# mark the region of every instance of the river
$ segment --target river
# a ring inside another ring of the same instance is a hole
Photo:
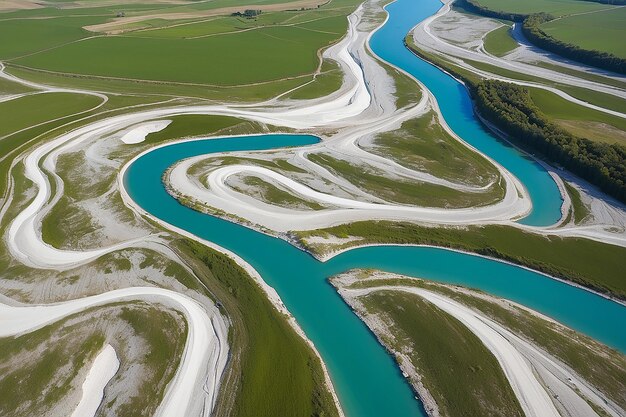
[[[433,280],[470,286],[516,301],[542,312],[621,351],[626,351],[626,334],[616,331],[626,320],[626,308],[596,295],[522,268],[479,257],[436,248],[389,246],[367,247],[348,251],[326,262],[320,262],[284,241],[227,221],[195,211],[181,205],[165,191],[161,178],[164,171],[179,160],[197,155],[240,150],[261,150],[293,146],[305,146],[318,142],[317,138],[305,135],[259,135],[254,136],[182,142],[153,150],[136,160],[129,168],[124,179],[129,194],[143,209],[164,221],[235,252],[253,266],[268,284],[275,288],[286,306],[315,345],[327,366],[346,415],[350,417],[385,416],[425,416],[423,409],[391,358],[364,325],[350,310],[327,281],[328,277],[352,268],[375,268]],[[553,180],[539,165],[485,131],[472,114],[470,101],[464,88],[452,78],[416,57],[404,48],[402,41],[409,28],[436,11],[441,6],[437,0],[399,0],[388,7],[390,19],[371,39],[372,50],[387,60],[405,69],[423,82],[435,95],[448,124],[464,139],[499,162],[517,176],[528,189],[534,204],[534,211],[523,221],[535,225],[552,224],[560,215],[561,199]]]

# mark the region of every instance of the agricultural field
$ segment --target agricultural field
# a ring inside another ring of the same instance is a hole
[[[479,4],[491,10],[522,14],[547,13],[557,16],[563,16],[580,13],[595,12],[600,10],[611,9],[616,7],[604,4],[592,2],[575,0],[530,0],[522,2],[515,0],[478,0]]]
[[[509,0],[502,1],[484,0],[479,0],[478,4],[491,10],[527,15],[539,13],[546,13],[557,18],[541,25],[541,29],[556,39],[589,50],[596,50],[613,54],[622,58],[626,57],[626,48],[622,39],[621,30],[626,24],[626,7],[607,4],[574,0],[557,1],[553,0],[536,0],[521,2]],[[495,44],[507,45],[505,38],[500,33],[491,35],[491,42],[493,48]],[[495,46],[496,55],[504,46]]]
[[[626,58],[626,45],[623,39],[623,29],[626,24],[626,7],[623,6],[618,8],[614,8],[581,14],[573,14],[541,25],[541,29],[555,38],[565,42],[573,44],[585,49],[604,51],[615,55],[621,58]]]
[[[223,11],[207,16],[207,10],[223,7],[237,7],[233,2],[202,2],[182,5],[156,4],[152,6],[133,4],[129,8],[97,7],[90,3],[81,5],[71,17],[61,15],[39,20],[41,9],[23,10],[3,14],[0,39],[15,39],[20,41],[0,42],[0,59],[16,73],[28,73],[31,79],[59,80],[54,84],[65,86],[97,85],[108,90],[152,92],[159,91],[164,93],[192,91],[194,95],[240,97],[245,100],[272,96],[312,81],[323,91],[337,86],[337,80],[329,86],[326,75],[329,65],[320,61],[320,53],[343,36],[347,27],[346,17],[357,5],[353,0],[339,0],[331,8],[315,3],[272,3],[272,7],[254,18],[237,17]],[[100,28],[116,21],[115,34],[106,35]],[[116,9],[125,11],[124,18],[116,17]],[[258,2],[259,7],[270,2]],[[313,80],[320,71],[319,80]],[[199,86],[205,92],[197,92]]]
[[[314,72],[319,62],[316,52],[332,43],[341,36],[346,26],[345,19],[338,19],[335,33],[321,33],[297,27],[271,27],[214,37],[190,39],[162,39],[118,36],[94,38],[10,61],[15,64],[33,68],[64,73],[128,79],[231,86],[280,80],[284,78],[308,75]]]
[[[0,150],[5,152],[17,146],[5,137],[11,133],[15,133],[23,129],[29,128],[45,122],[76,114],[76,113],[89,110],[102,103],[102,99],[92,96],[84,95],[84,96],[67,93],[47,93],[24,96],[10,102],[0,103],[0,145]]]

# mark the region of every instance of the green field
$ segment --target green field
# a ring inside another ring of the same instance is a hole
[[[84,74],[100,76],[143,80],[225,85],[235,85],[277,80],[312,73],[318,65],[317,50],[334,42],[338,36],[284,27],[272,27],[224,36],[184,40],[166,39],[149,39],[130,37],[102,37],[71,44],[46,52],[19,59],[15,63],[31,67],[72,74]]]
[[[13,100],[0,103],[0,155],[13,149],[16,145],[13,141],[2,138],[10,133],[36,125],[43,122],[61,117],[68,116],[78,112],[84,111],[94,107],[101,103],[102,99],[94,96],[69,93],[47,93],[26,96]]]
[[[31,88],[18,83],[13,82],[5,79],[0,79],[0,98],[6,95],[21,94],[30,92],[34,92],[35,90]]]
[[[320,13],[309,12],[305,13],[297,12],[280,12],[264,13],[255,19],[248,19],[230,16],[214,17],[205,20],[179,23],[173,22],[167,22],[167,27],[159,27],[129,32],[126,36],[145,38],[176,39],[188,39],[202,37],[211,37],[244,30],[256,30],[266,27],[272,27],[276,26],[289,27],[330,32],[342,36],[347,22],[345,16],[334,11]]]
[[[89,36],[88,32],[81,26],[103,22],[105,19],[101,17],[83,17],[65,17],[49,19],[10,20],[0,21],[0,59],[5,60],[10,59],[55,47]]]
[[[622,58],[626,58],[626,45],[624,29],[626,26],[626,7],[621,7],[598,12],[564,17],[541,25],[541,29],[553,37],[562,41],[576,45],[584,49],[604,51],[611,53]]]
[[[546,116],[574,135],[596,141],[611,143],[621,143],[626,145],[626,119],[625,119],[581,106],[564,99],[549,91],[535,88],[530,88],[531,97],[533,101]]]
[[[459,321],[424,299],[417,295],[393,290],[381,290],[359,297],[369,313],[377,315],[383,319],[394,339],[385,342],[395,351],[409,352],[410,361],[417,370],[425,387],[435,399],[442,415],[453,417],[472,416],[520,416],[524,415],[515,396],[496,359],[476,336]]]
[[[590,1],[570,0],[530,0],[526,1],[508,0],[477,0],[480,5],[494,11],[522,14],[526,15],[540,13],[547,13],[558,18],[554,20],[541,25],[541,29],[558,40],[589,50],[597,50],[614,54],[622,58],[626,58],[626,44],[623,40],[623,29],[626,25],[626,7],[598,3]],[[497,52],[507,46],[501,34],[493,34],[490,40],[492,48]]]
[[[499,28],[493,30],[486,35],[484,39],[484,47],[486,51],[496,56],[500,57],[505,55],[516,48],[517,48],[518,44],[510,35],[510,26],[504,25]]]
[[[138,30],[115,36],[95,35],[80,27],[106,21],[101,17],[74,17],[34,20],[35,24],[24,25],[23,20],[12,20],[0,27],[0,37],[8,37],[13,33],[21,33],[20,41],[0,43],[0,58],[9,59],[12,64],[62,73],[128,79],[226,86],[274,81],[313,73],[319,64],[317,51],[337,41],[344,34],[347,27],[346,15],[354,8],[353,2],[343,1],[339,8],[261,14],[257,19],[245,19],[228,16],[199,19],[195,21],[159,21],[164,27],[152,27],[148,30]]]
[[[97,2],[64,3],[61,8],[22,10],[0,14],[0,57],[7,65],[8,71],[25,78],[49,83],[56,86],[85,88],[116,93],[162,94],[234,101],[265,100],[308,83],[320,64],[318,52],[339,40],[345,33],[348,15],[357,5],[356,0],[337,0],[318,8],[289,10],[288,2],[284,2],[286,11],[265,12],[253,19],[230,16],[202,16],[207,10],[240,5],[232,0],[206,2],[190,2],[178,5],[166,4],[115,4],[99,7]],[[321,74],[303,89],[294,91],[294,98],[313,98],[330,92],[340,86],[342,78],[331,64],[324,63]],[[129,18],[148,16],[147,20],[133,21],[120,27],[124,33],[108,36],[98,32],[91,32],[83,28],[114,21],[119,10],[124,10]],[[269,0],[249,2],[245,4],[277,4]],[[185,13],[179,18],[158,17],[173,13]]]
[[[605,4],[596,3],[591,1],[569,0],[527,0],[523,1],[515,0],[478,0],[479,4],[491,10],[522,14],[531,14],[545,12],[557,16],[601,10],[613,7]]]

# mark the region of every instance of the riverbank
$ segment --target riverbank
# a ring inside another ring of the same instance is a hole
[[[415,387],[423,392],[425,383],[435,393],[439,407],[428,409],[430,415],[463,415],[473,403],[475,394],[479,400],[475,406],[486,408],[474,414],[490,415],[494,407],[502,413],[503,406],[486,405],[485,401],[500,401],[507,397],[501,393],[498,398],[478,394],[476,390],[488,389],[491,379],[470,390],[467,383],[453,389],[454,384],[468,371],[468,377],[474,381],[489,370],[485,363],[478,374],[473,369],[486,353],[470,346],[471,338],[463,333],[463,329],[456,329],[441,342],[432,347],[424,341],[439,337],[455,326],[439,308],[466,325],[496,357],[509,379],[526,415],[548,415],[550,408],[555,416],[564,410],[579,411],[586,407],[588,415],[622,415],[623,400],[617,388],[601,380],[604,374],[620,379],[624,357],[594,343],[532,310],[493,296],[462,287],[446,285],[373,270],[353,270],[334,277],[330,280],[345,300],[397,359],[405,373],[405,377],[415,374],[415,367],[420,367],[422,380]],[[522,370],[507,361],[521,352],[541,376],[541,380],[512,381],[522,376]],[[540,402],[524,403],[530,398],[521,393],[533,384],[537,391],[532,396],[545,389],[559,397],[553,406],[549,398],[542,412],[536,408]],[[443,383],[449,367],[461,354],[455,349],[448,353],[444,345],[453,338],[455,347],[464,346],[465,357],[460,365],[452,367],[454,380]],[[571,355],[574,351],[575,355],[590,356],[600,355],[594,363],[609,367],[602,372],[591,371]],[[572,373],[586,376],[602,387],[602,394],[586,380],[579,377],[571,378]],[[472,316],[478,317],[482,324],[478,327],[472,326]],[[489,327],[500,329],[489,336],[484,323]],[[412,350],[406,347],[407,340],[412,341]],[[505,352],[506,343],[511,343],[512,349]],[[561,383],[570,387],[570,391],[564,390]],[[545,373],[545,369],[550,369],[550,378]],[[560,340],[569,340],[563,347]],[[551,378],[562,381],[556,384]]]

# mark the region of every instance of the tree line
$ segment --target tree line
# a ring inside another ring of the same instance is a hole
[[[541,30],[540,25],[554,19],[550,14],[542,13],[529,15],[525,14],[512,13],[488,9],[474,0],[458,0],[457,4],[470,12],[493,18],[508,20],[522,23],[522,31],[526,37],[530,42],[543,49],[573,60],[589,65],[623,74],[626,74],[626,60],[610,53],[601,51],[584,49],[572,44],[564,42],[555,38]],[[609,4],[626,4],[626,0],[598,0],[598,2]]]
[[[539,153],[548,161],[560,165],[598,187],[608,194],[626,203],[626,147],[618,144],[601,143],[572,135],[549,120],[533,102],[529,92],[526,88],[513,84],[495,80],[483,80],[477,83],[470,83],[470,88],[478,111],[484,118],[507,134],[515,144],[526,150]]]

